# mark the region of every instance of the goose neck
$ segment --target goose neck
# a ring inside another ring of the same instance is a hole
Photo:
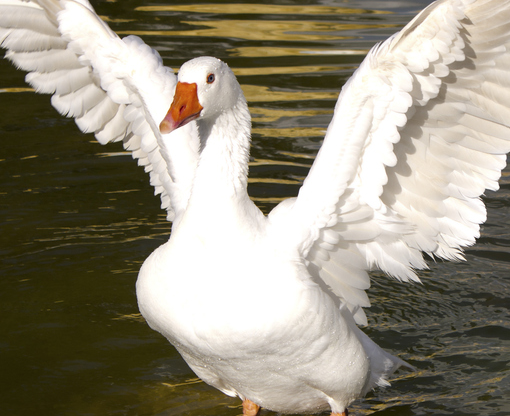
[[[231,195],[246,192],[248,171],[251,123],[247,107],[244,103],[224,112],[213,121],[207,120],[201,120],[198,124],[202,147],[201,153],[194,185],[194,191],[208,193],[212,191],[217,194],[224,194]]]

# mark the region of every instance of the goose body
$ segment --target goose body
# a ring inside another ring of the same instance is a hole
[[[400,366],[408,364],[377,347],[356,325],[367,323],[363,308],[370,305],[365,291],[370,286],[369,271],[377,268],[402,281],[420,281],[413,270],[427,267],[422,254],[453,260],[462,258],[461,247],[473,244],[487,213],[479,196],[487,189],[495,190],[510,147],[510,86],[506,70],[510,62],[510,2],[498,0],[443,0],[430,5],[400,32],[374,48],[341,92],[321,149],[297,197],[282,202],[266,217],[249,198],[247,188],[251,122],[246,100],[232,71],[222,61],[211,57],[199,57],[184,64],[177,77],[162,65],[159,55],[133,36],[122,41],[100,20],[86,0],[28,2],[0,0],[0,41],[9,51],[7,56],[29,73],[28,80],[42,92],[53,93],[56,108],[75,117],[81,129],[94,132],[99,141],[120,140],[147,168],[173,223],[170,239],[150,255],[140,270],[136,288],[140,311],[152,328],[167,337],[198,376],[224,393],[244,399],[244,415],[255,415],[259,406],[285,413],[311,413],[330,408],[333,415],[345,414],[349,404],[375,387],[388,385],[388,378]],[[39,27],[23,27],[30,13],[41,23]],[[61,68],[49,64],[53,53],[62,53]],[[29,53],[44,61],[35,64]]]
[[[402,361],[386,353],[362,335],[349,311],[337,303],[312,279],[300,250],[301,241],[295,238],[289,222],[287,231],[272,223],[272,217],[265,217],[249,198],[246,191],[250,122],[246,101],[233,73],[224,63],[214,58],[201,57],[188,62],[179,71],[179,82],[184,85],[198,84],[198,100],[204,107],[197,121],[199,136],[204,142],[187,209],[169,241],[148,258],[141,269],[137,283],[137,294],[140,310],[149,324],[172,342],[197,374],[207,382],[228,394],[248,399],[265,408],[290,413],[322,410],[329,407],[335,412],[343,412],[347,404],[378,384],[384,384],[386,378]],[[188,113],[176,115],[175,125],[189,118]],[[193,104],[178,102],[177,105],[194,108]],[[208,85],[207,79],[213,73],[215,82]],[[216,89],[225,95],[218,102]],[[215,103],[230,103],[228,109]],[[377,356],[378,366],[369,364]],[[367,353],[372,346],[373,356]]]

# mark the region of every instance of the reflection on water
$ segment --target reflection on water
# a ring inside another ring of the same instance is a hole
[[[145,257],[168,238],[169,226],[145,175],[120,146],[99,147],[90,136],[79,133],[73,122],[58,116],[46,97],[34,95],[23,81],[23,76],[3,60],[0,64],[0,133],[2,137],[0,204],[2,217],[0,294],[2,313],[2,380],[0,400],[3,415],[238,415],[240,400],[226,397],[198,380],[168,343],[147,327],[137,310],[134,288],[137,272]],[[368,49],[409,21],[414,12],[429,3],[425,0],[377,1],[312,1],[305,5],[290,1],[255,4],[218,3],[190,4],[135,0],[128,2],[94,1],[94,5],[120,35],[136,33],[159,50],[168,66],[175,68],[197,55],[214,55],[229,62],[239,79],[249,101],[253,119],[253,141],[249,188],[252,197],[265,213],[285,197],[296,195],[321,142],[341,86],[360,63]],[[365,331],[379,344],[417,367],[417,373],[399,372],[391,389],[377,390],[355,405],[352,413],[389,415],[456,414],[506,415],[510,410],[510,381],[508,365],[510,354],[509,302],[510,288],[510,170],[505,171],[500,192],[486,195],[489,217],[478,244],[468,251],[466,263],[430,263],[430,270],[421,273],[424,285],[402,285],[376,273],[370,293],[373,305],[368,314],[370,325]]]
[[[284,4],[286,5],[270,4],[246,4],[232,3],[212,4],[165,5],[147,6],[136,7],[135,11],[150,12],[170,12],[174,11],[206,14],[221,14],[224,19],[225,15],[234,14],[253,14],[262,15],[267,18],[268,15],[285,15],[290,18],[295,18],[299,16],[304,16],[308,19],[314,15],[321,15],[325,16],[332,15],[338,15],[345,16],[350,14],[359,15],[368,13],[373,14],[389,14],[389,11],[377,10],[370,10],[358,8],[337,7],[322,5],[316,5],[312,4],[300,5]]]
[[[339,35],[347,31],[368,29],[372,25],[350,22],[344,23],[326,18],[317,20],[316,16],[326,16],[336,15],[344,18],[350,15],[379,14],[389,13],[387,11],[354,9],[338,7],[311,5],[301,5],[237,4],[225,3],[227,4],[146,6],[137,8],[137,11],[166,14],[165,12],[180,12],[190,18],[197,14],[201,17],[191,20],[182,20],[180,24],[192,26],[206,27],[207,29],[194,30],[189,28],[183,31],[153,31],[129,32],[139,35],[188,36],[215,37],[251,40],[256,42],[269,41],[281,42],[290,41],[303,41],[307,42],[346,39],[352,37]],[[379,24],[379,27],[398,27],[394,24]],[[247,16],[243,19],[237,19],[232,16],[241,15]],[[203,17],[212,14],[211,18]],[[259,46],[258,50],[263,53]]]

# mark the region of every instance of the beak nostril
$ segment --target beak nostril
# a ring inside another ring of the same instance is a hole
[[[179,110],[179,114],[181,114],[185,111],[186,107],[186,105],[182,105]]]

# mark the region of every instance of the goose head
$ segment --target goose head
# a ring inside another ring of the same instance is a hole
[[[172,104],[167,114],[160,125],[161,133],[166,134],[194,120],[203,120],[213,123],[222,114],[235,108],[240,99],[244,100],[243,94],[234,74],[227,64],[218,59],[211,57],[198,57],[183,64],[178,73],[178,80]]]

